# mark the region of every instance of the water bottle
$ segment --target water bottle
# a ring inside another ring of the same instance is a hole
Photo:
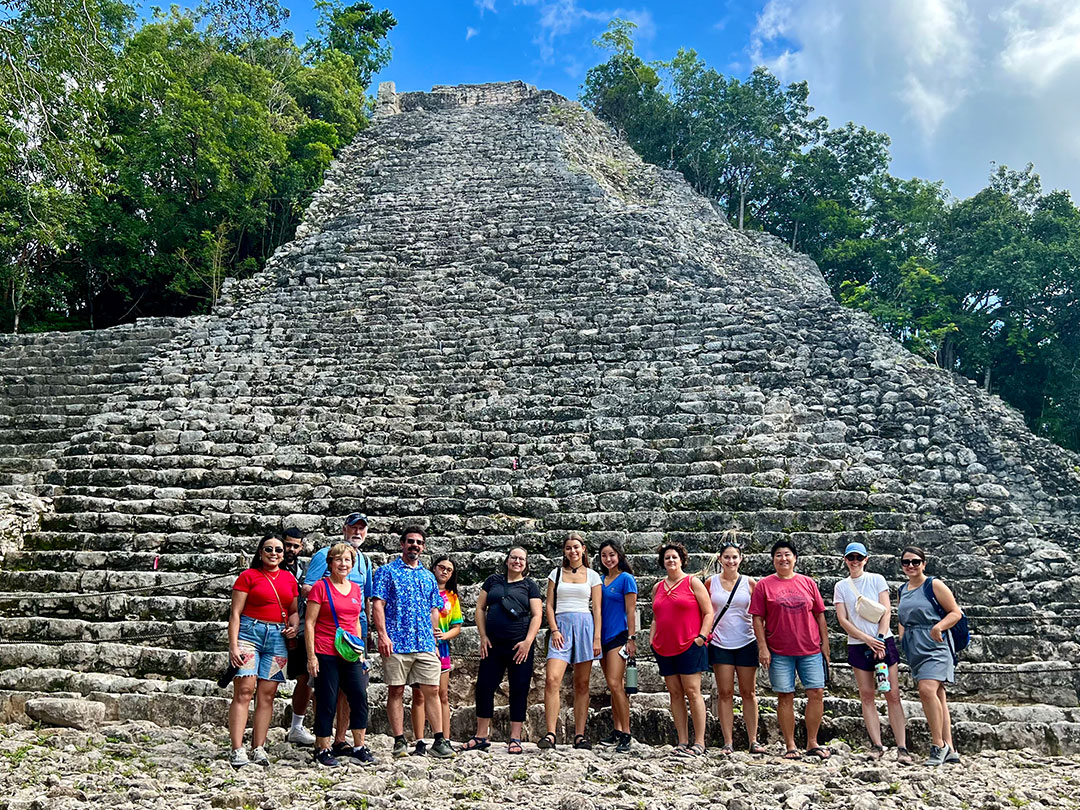
[[[885,660],[877,660],[874,666],[874,673],[877,693],[885,693],[890,691],[890,686],[888,668]],[[884,637],[880,634],[877,638],[884,643]]]
[[[629,657],[625,673],[625,694],[632,695],[638,693],[638,673],[636,665],[636,657]]]

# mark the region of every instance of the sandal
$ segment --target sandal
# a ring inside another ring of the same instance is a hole
[[[725,744],[719,748],[719,753],[722,755],[730,755],[734,753],[733,745],[729,744]]]
[[[693,744],[687,749],[690,755],[695,757],[700,756],[705,756],[706,750],[704,745]]]
[[[464,743],[459,750],[464,751],[481,751],[486,750],[490,747],[490,743],[487,737],[482,737],[474,736]]]
[[[523,750],[520,739],[512,738],[508,741],[507,748],[508,754],[522,754]]]
[[[906,747],[899,747],[896,749],[897,753],[897,760],[898,764],[909,765],[913,765],[913,759],[910,753]]]
[[[794,749],[790,749],[785,752],[782,756],[783,759],[788,760],[797,760],[801,759],[801,755],[798,750]]]
[[[756,741],[751,742],[748,749],[749,753],[754,754],[764,754],[768,752],[765,746],[755,740]]]
[[[827,760],[831,757],[831,753],[827,747],[817,746],[806,751],[806,757],[816,757],[822,760]]]
[[[556,747],[556,735],[552,732],[548,732],[538,741],[538,748],[542,750],[555,749]]]
[[[884,754],[884,748],[880,745],[871,745],[868,754],[868,758],[872,761],[880,760]]]
[[[592,750],[592,743],[583,735],[579,734],[575,736],[572,747],[575,749],[584,750]]]

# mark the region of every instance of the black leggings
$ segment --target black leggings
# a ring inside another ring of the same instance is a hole
[[[316,705],[314,731],[317,737],[328,737],[332,736],[339,689],[345,693],[350,709],[349,730],[366,729],[368,724],[368,702],[361,664],[357,662],[346,662],[341,656],[316,653],[319,664],[319,672],[313,683]]]
[[[485,658],[480,661],[475,692],[475,710],[477,718],[492,718],[494,711],[494,695],[502,681],[504,674],[508,672],[510,719],[513,722],[523,722],[526,718],[528,697],[533,671],[535,644],[530,648],[528,656],[524,662],[518,664],[513,661],[515,641],[492,641],[492,645]]]

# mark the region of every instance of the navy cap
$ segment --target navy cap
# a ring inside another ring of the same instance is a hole
[[[857,542],[852,542],[847,545],[844,552],[844,556],[847,556],[848,554],[857,553],[864,557],[869,557],[866,546],[864,544]]]
[[[354,512],[347,516],[344,521],[344,526],[352,526],[359,523],[368,524],[367,516],[358,512]]]

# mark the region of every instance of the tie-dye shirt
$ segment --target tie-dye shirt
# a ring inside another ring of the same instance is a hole
[[[457,593],[446,591],[439,591],[443,601],[443,607],[439,612],[439,628],[444,634],[453,627],[463,623],[459,599]],[[440,658],[442,671],[447,671],[451,669],[451,660],[449,642],[445,641],[438,641],[437,651]]]

